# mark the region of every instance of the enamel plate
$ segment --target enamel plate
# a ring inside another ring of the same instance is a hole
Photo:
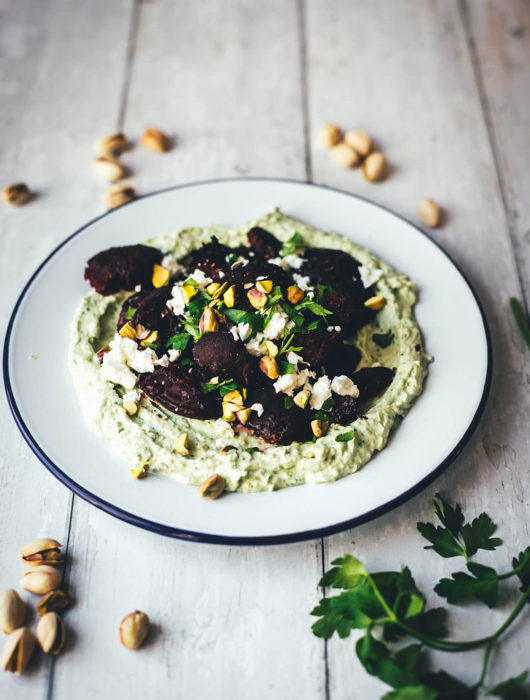
[[[8,326],[4,352],[4,378],[10,405],[16,421],[30,447],[47,468],[70,489],[94,505],[123,520],[166,535],[193,540],[232,544],[265,544],[308,539],[342,530],[373,518],[410,498],[440,473],[460,451],[478,422],[489,388],[491,357],[486,321],[474,291],[449,257],[419,229],[392,213],[368,201],[343,192],[297,182],[262,179],[213,181],[176,187],[136,200],[87,224],[61,244],[35,272],[19,298]],[[71,320],[81,297],[89,290],[82,273],[89,257],[110,246],[132,244],[175,229],[205,225],[237,225],[261,216],[273,206],[279,206],[284,213],[298,218],[319,229],[336,231],[365,247],[416,282],[420,293],[416,313],[427,351],[435,357],[423,393],[391,438],[387,447],[357,473],[332,483],[291,487],[279,491],[250,494],[228,494],[214,502],[199,498],[195,490],[158,475],[141,480],[132,479],[127,464],[85,426],[67,367],[67,352]],[[53,308],[53,334],[46,328]]]

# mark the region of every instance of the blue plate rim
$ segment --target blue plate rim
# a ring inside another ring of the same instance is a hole
[[[477,426],[483,414],[490,392],[492,377],[492,354],[491,337],[485,312],[478,295],[461,268],[440,244],[419,227],[391,209],[362,196],[328,185],[287,178],[254,176],[250,177],[216,178],[175,185],[148,193],[124,205],[131,206],[137,201],[175,190],[196,186],[228,182],[263,181],[295,184],[333,191],[366,202],[387,212],[410,225],[437,247],[450,261],[462,276],[473,296],[480,312],[486,338],[487,350],[487,369],[483,392],[476,412],[458,443],[447,457],[423,479],[399,496],[360,516],[330,526],[281,535],[257,537],[233,537],[186,530],[167,526],[133,514],[108,502],[85,489],[63,472],[42,450],[23,420],[14,397],[9,374],[9,351],[11,335],[20,305],[34,280],[47,263],[61,248],[91,225],[115,211],[110,210],[92,219],[76,230],[51,251],[30,277],[17,299],[6,330],[3,353],[3,375],[8,404],[18,427],[31,450],[47,469],[76,495],[103,511],[125,522],[155,533],[188,541],[216,544],[249,546],[283,544],[311,540],[331,535],[360,525],[370,521],[408,501],[423,490],[447,469],[464,448]]]

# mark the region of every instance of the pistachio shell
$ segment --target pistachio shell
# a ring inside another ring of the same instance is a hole
[[[139,648],[147,636],[150,628],[150,621],[148,616],[143,612],[137,610],[123,617],[119,630],[121,643],[129,649],[135,650]]]
[[[43,596],[37,605],[37,610],[41,616],[47,613],[64,609],[69,606],[71,601],[67,593],[62,590],[58,589],[57,590],[51,591]]]
[[[32,631],[26,627],[21,627],[11,633],[7,639],[5,644],[0,663],[3,670],[13,672],[19,676],[25,669],[33,652],[35,644],[35,637]]]
[[[59,654],[63,647],[65,638],[65,629],[63,621],[56,612],[49,612],[42,616],[36,628],[36,635],[43,652],[55,655]]]
[[[25,545],[20,551],[19,556],[22,562],[29,566],[37,566],[44,563],[57,564],[62,561],[62,555],[60,551],[61,545],[57,540],[49,538],[39,538]]]
[[[61,582],[61,573],[54,567],[46,565],[42,565],[29,570],[23,576],[20,583],[21,587],[27,591],[43,595],[58,588]]]
[[[213,500],[219,497],[226,487],[225,479],[219,474],[215,473],[206,479],[199,487],[198,492],[200,496]]]
[[[5,633],[9,634],[21,626],[25,615],[26,607],[24,602],[16,591],[12,589],[8,589],[0,592],[0,627]]]

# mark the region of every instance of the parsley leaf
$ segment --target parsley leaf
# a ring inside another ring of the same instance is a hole
[[[233,265],[238,259],[239,255],[235,253],[231,253],[226,256],[226,261],[229,266]]]
[[[512,565],[518,577],[522,584],[520,588],[521,592],[525,593],[530,587],[530,546],[523,551],[519,553],[518,557],[514,557],[512,561]]]
[[[284,399],[284,407],[285,409],[289,409],[293,407],[294,405],[294,401],[292,397],[288,396],[287,395]]]
[[[495,570],[489,567],[477,563],[469,562],[466,566],[473,576],[461,572],[452,573],[452,579],[444,578],[434,588],[435,592],[452,604],[457,604],[473,598],[485,603],[490,608],[494,607],[497,602],[498,596],[498,576]]]
[[[282,246],[281,251],[281,256],[285,257],[288,255],[293,254],[299,249],[304,247],[305,243],[303,237],[299,233],[295,232]]]
[[[192,337],[189,333],[179,333],[170,337],[166,343],[164,347],[183,351],[187,346]]]
[[[354,430],[351,430],[336,436],[335,441],[340,442],[345,442],[353,440],[355,438],[355,434]]]
[[[441,556],[447,558],[458,556],[464,556],[467,560],[480,549],[491,550],[502,544],[500,539],[491,537],[496,527],[487,514],[483,513],[473,520],[471,524],[464,524],[464,518],[459,504],[452,508],[439,494],[435,494],[438,501],[434,500],[435,512],[443,527],[428,523],[418,522],[417,529],[424,538],[431,542],[425,549],[433,549]]]
[[[137,309],[133,307],[129,307],[127,310],[126,315],[126,320],[131,320],[134,316],[137,310]]]
[[[183,358],[181,361],[181,365],[184,366],[193,366],[194,364],[194,362],[192,358]]]
[[[488,695],[494,695],[501,698],[503,700],[526,700],[529,696],[523,686],[527,679],[528,675],[528,671],[524,671],[519,676],[510,678],[496,685],[488,691]]]

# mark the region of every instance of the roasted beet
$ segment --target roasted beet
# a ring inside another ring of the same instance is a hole
[[[262,405],[264,410],[260,417],[256,411],[252,411],[245,427],[255,435],[270,443],[287,445],[294,441],[303,442],[310,440],[312,436],[309,413],[295,406],[288,409],[284,407],[285,393],[276,394],[271,384],[263,386],[252,388],[249,393],[247,402],[249,406],[257,403]]]
[[[339,333],[335,331],[319,331],[315,330],[305,334],[296,334],[293,346],[302,348],[298,353],[303,357],[304,361],[309,363],[312,368],[317,370],[326,363],[327,359],[339,344]]]
[[[350,396],[343,396],[333,395],[334,401],[334,405],[330,411],[332,422],[342,425],[346,425],[356,420],[359,416],[359,404],[358,400]]]
[[[233,378],[247,382],[253,369],[252,357],[248,354],[242,342],[236,341],[230,332],[211,332],[203,335],[193,347],[193,358],[197,364],[201,368],[211,377],[217,376],[223,379]]]
[[[352,380],[359,389],[359,402],[365,402],[375,397],[384,391],[392,382],[396,370],[385,367],[366,367],[356,372],[351,376]]]
[[[330,285],[336,292],[350,293],[358,284],[362,290],[363,288],[358,269],[360,264],[351,256],[343,251],[321,248],[307,248],[302,256],[305,260],[300,270],[301,274],[310,276],[312,283],[318,285]]]
[[[209,242],[204,244],[198,249],[191,253],[190,266],[191,271],[198,269],[202,271],[208,276],[215,280],[219,279],[225,275],[230,268],[225,258],[233,251],[225,245],[221,244],[215,236]]]
[[[325,366],[326,372],[330,377],[344,375],[351,377],[355,371],[361,357],[361,352],[354,346],[339,342],[328,356],[325,362]]]
[[[364,306],[364,302],[367,297],[366,293],[357,289],[350,294],[340,295],[325,289],[322,295],[321,304],[328,310],[333,312],[332,316],[327,317],[327,322],[331,325],[339,325],[343,331],[352,333],[368,323],[374,318],[375,312]]]
[[[203,392],[200,383],[200,378],[195,371],[189,369],[174,363],[166,367],[157,367],[154,372],[140,374],[139,385],[142,391],[152,400],[170,411],[189,418],[209,419],[220,415],[220,407],[216,404],[214,396]]]
[[[133,326],[140,324],[150,331],[159,329],[162,316],[167,314],[168,310],[167,306],[167,302],[171,297],[171,286],[168,285],[163,287],[151,290],[140,302],[137,307],[134,315],[130,321]]]
[[[124,326],[126,322],[131,320],[132,316],[130,316],[129,309],[131,313],[135,312],[143,299],[148,295],[150,290],[147,289],[133,294],[126,299],[121,308],[117,325],[118,330]]]
[[[154,264],[159,264],[163,257],[161,251],[153,247],[142,245],[130,245],[132,246],[113,247],[99,253],[91,258],[88,262],[85,270],[84,277],[99,294],[106,295],[114,294],[122,290],[132,291],[136,285],[151,285]]]
[[[278,256],[281,248],[281,243],[270,233],[264,229],[259,227],[253,227],[247,234],[249,245],[257,257],[261,259],[266,259],[273,258]]]

